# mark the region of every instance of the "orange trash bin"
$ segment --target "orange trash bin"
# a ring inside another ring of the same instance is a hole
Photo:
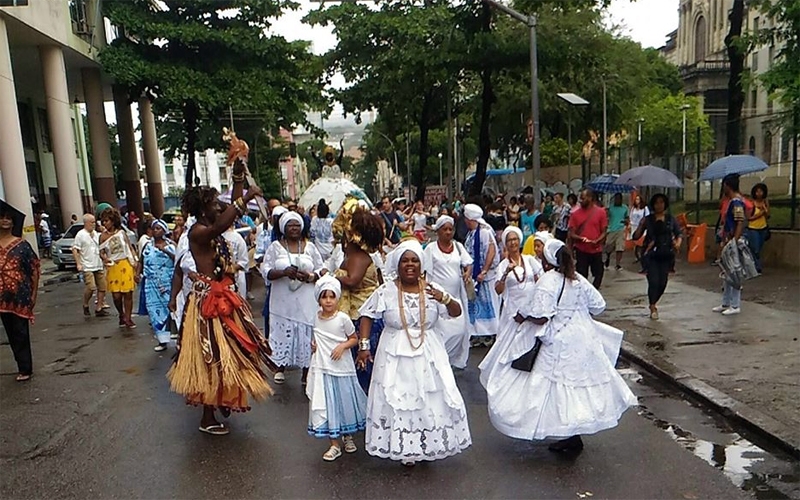
[[[688,246],[687,259],[689,263],[705,263],[705,251],[706,237],[708,225],[705,223],[697,225],[689,224],[686,225]]]

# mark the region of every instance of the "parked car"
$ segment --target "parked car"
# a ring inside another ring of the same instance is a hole
[[[57,265],[58,270],[64,270],[68,267],[76,267],[76,263],[71,249],[76,235],[83,228],[83,224],[73,224],[67,230],[59,239],[53,242],[52,251],[52,255],[53,263]],[[128,238],[134,249],[137,248],[137,235],[132,231],[123,223],[123,228],[126,232]]]
[[[180,210],[176,209],[172,209],[163,213],[162,218],[167,224],[168,228],[171,232],[175,227],[175,217],[181,214]]]

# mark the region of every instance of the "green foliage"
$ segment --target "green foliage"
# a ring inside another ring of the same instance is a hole
[[[568,165],[570,157],[569,150],[569,144],[567,140],[560,138],[553,138],[542,141],[540,146],[541,166],[546,167]],[[573,163],[579,162],[581,155],[583,144],[579,142],[573,142],[571,158]]]
[[[273,136],[262,130],[257,139],[258,148],[251,148],[251,155],[255,161],[251,166],[251,170],[257,183],[264,193],[265,198],[272,198],[283,199],[283,189],[280,170],[280,160],[289,156],[289,145],[283,138],[278,135]]]
[[[683,125],[683,116],[682,105],[690,105],[686,112],[687,122],[687,152],[691,153],[696,150],[696,128],[701,127],[701,149],[705,151],[713,146],[713,133],[708,122],[708,116],[702,112],[701,104],[698,98],[686,96],[682,94],[670,94],[663,92],[651,92],[643,101],[637,109],[638,116],[642,117],[646,120],[642,124],[642,145],[651,157],[660,157],[680,153],[682,147]],[[638,123],[632,121],[629,126],[631,145],[635,146],[638,138]]]
[[[256,122],[254,138],[262,127],[291,126],[305,121],[305,106],[321,104],[321,62],[310,53],[306,42],[289,42],[282,37],[267,35],[272,19],[288,8],[296,8],[296,3],[285,0],[128,0],[103,2],[104,14],[126,34],[101,51],[100,58],[105,70],[119,83],[128,87],[130,95],[136,97],[144,93],[152,97],[154,113],[159,117],[160,144],[169,153],[184,152],[193,166],[193,152],[212,147],[222,149],[221,130],[231,107],[239,116],[245,109],[249,121]]]
[[[748,7],[758,9],[769,22],[763,22],[758,32],[750,33],[746,39],[751,50],[761,46],[775,46],[777,51],[771,68],[759,76],[760,81],[771,95],[775,99],[786,109],[800,113],[800,3],[796,0],[750,0]],[[787,117],[787,121],[792,121],[790,112]]]

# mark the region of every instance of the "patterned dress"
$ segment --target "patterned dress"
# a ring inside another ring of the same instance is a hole
[[[40,260],[28,242],[23,239],[18,239],[4,248],[0,248],[0,313],[10,313],[23,318],[32,320],[34,316],[34,277],[39,275],[40,269]]]
[[[153,240],[147,244],[142,252],[146,308],[151,324],[159,343],[168,343],[170,338],[169,323],[170,312],[168,306],[171,290],[171,283],[174,269],[175,245],[171,241],[167,241],[163,249],[159,249]]]

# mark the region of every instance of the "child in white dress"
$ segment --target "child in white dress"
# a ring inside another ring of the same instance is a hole
[[[330,276],[325,276],[319,279],[315,287],[315,296],[320,306],[316,318],[313,335],[314,341],[313,354],[311,358],[306,393],[310,401],[308,431],[312,436],[330,439],[330,447],[323,456],[324,461],[333,461],[342,455],[342,438],[345,453],[353,453],[357,451],[352,434],[366,429],[366,408],[367,398],[358,381],[351,349],[358,344],[353,323],[347,314],[338,311],[338,301],[341,294],[341,286],[338,280]]]

